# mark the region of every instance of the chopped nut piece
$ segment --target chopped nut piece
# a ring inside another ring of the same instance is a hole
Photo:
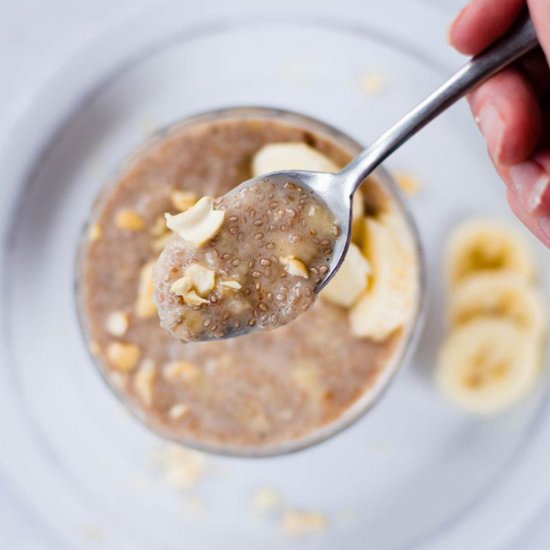
[[[184,276],[175,281],[171,286],[171,292],[183,298],[184,302],[193,306],[198,306],[209,302],[203,297],[208,295],[215,287],[215,272],[198,264],[192,264],[185,271]]]
[[[361,91],[368,95],[376,94],[383,90],[385,86],[385,80],[383,76],[379,73],[373,72],[362,74],[359,84]]]
[[[145,319],[153,317],[156,313],[156,306],[153,299],[154,289],[152,273],[154,264],[154,262],[149,262],[141,268],[137,299],[135,307],[135,313],[138,318]]]
[[[196,263],[190,265],[185,271],[184,276],[189,278],[192,282],[192,286],[200,296],[206,296],[215,288],[215,272]]]
[[[177,404],[172,406],[169,410],[168,415],[171,420],[178,420],[184,417],[189,412],[190,408],[187,404],[180,403],[182,404]]]
[[[316,512],[287,509],[283,515],[282,520],[282,527],[287,535],[294,536],[304,535],[310,533],[318,533],[325,530],[327,526],[327,520],[325,515]]]
[[[231,289],[238,290],[242,288],[241,284],[238,282],[234,280],[228,280],[224,281],[220,281],[220,286],[226,287]]]
[[[254,497],[254,505],[257,510],[264,513],[278,510],[281,507],[283,500],[280,492],[272,488],[263,488],[256,493]]]
[[[291,256],[280,257],[279,260],[284,266],[286,270],[290,275],[303,277],[304,278],[309,279],[309,275],[306,267],[302,261],[298,259],[291,255]]]
[[[131,372],[136,367],[140,354],[140,349],[135,345],[130,343],[116,342],[112,342],[107,346],[106,355],[110,366],[115,369],[122,372]]]
[[[173,282],[170,289],[174,294],[184,297],[183,296],[191,290],[192,286],[192,282],[190,278],[186,277],[182,277]]]
[[[193,486],[203,477],[205,470],[205,460],[203,455],[199,452],[186,449],[176,445],[171,445],[156,455],[156,461],[162,470],[165,480],[172,485],[180,489],[185,490],[189,489]]]
[[[165,214],[167,226],[183,239],[196,247],[200,247],[214,237],[220,229],[223,223],[225,215],[224,210],[214,210],[214,200],[210,197],[203,197],[193,206],[184,212],[175,216],[169,214]]]
[[[203,304],[208,304],[209,302],[207,299],[200,297],[193,289],[185,294],[184,301],[190,305],[193,306],[199,306]]]
[[[183,298],[184,302],[190,305],[195,306],[199,306],[202,304],[210,303],[207,300],[201,297],[197,294],[195,290],[192,290],[193,285],[193,281],[188,277],[183,277],[176,280],[171,286],[171,292]]]
[[[174,207],[181,212],[182,212],[192,207],[197,202],[198,198],[197,194],[193,192],[180,190],[173,190],[170,196],[171,201]]]
[[[198,378],[202,373],[200,368],[191,362],[183,360],[177,360],[166,364],[163,370],[163,375],[169,382],[180,382],[178,381],[190,382]]]
[[[96,223],[94,223],[89,227],[88,232],[88,238],[90,242],[94,242],[98,240],[102,237],[103,233],[103,231],[100,225]]]
[[[121,337],[127,332],[129,325],[128,315],[121,311],[114,311],[107,317],[106,324],[105,328],[111,335]]]
[[[123,209],[116,213],[115,221],[116,225],[121,229],[137,232],[143,230],[145,223],[143,219],[139,213],[135,211],[127,209]]]
[[[405,172],[395,172],[394,176],[401,190],[408,196],[413,196],[418,194],[421,190],[422,185],[419,179],[412,175]]]
[[[133,381],[134,389],[136,393],[146,407],[150,407],[153,402],[153,385],[156,372],[155,363],[150,359],[144,359],[141,363]]]

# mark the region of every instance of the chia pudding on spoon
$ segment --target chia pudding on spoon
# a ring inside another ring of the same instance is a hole
[[[266,178],[249,186],[240,186],[218,199],[203,197],[191,208],[175,216],[166,214],[167,226],[174,232],[154,267],[155,298],[162,327],[182,341],[202,341],[232,337],[260,329],[272,329],[290,322],[313,304],[316,291],[327,275],[335,241],[341,231],[329,209],[309,191],[289,181],[281,185]]]

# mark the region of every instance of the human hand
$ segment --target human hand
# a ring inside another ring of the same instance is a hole
[[[550,247],[550,101],[550,0],[471,0],[454,21],[449,31],[449,42],[463,54],[474,55],[483,50],[509,29],[526,6],[529,10],[541,47],[510,67],[499,73],[467,96],[473,115],[487,143],[488,152],[497,171],[506,184],[508,200],[513,211],[523,222],[546,246]]]

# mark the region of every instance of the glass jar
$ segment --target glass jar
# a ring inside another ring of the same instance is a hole
[[[172,432],[153,420],[146,408],[141,406],[122,389],[116,378],[108,375],[106,365],[94,350],[90,350],[95,364],[109,386],[126,407],[144,424],[163,437],[202,451],[229,455],[252,457],[277,455],[297,451],[319,443],[342,431],[360,418],[376,403],[399,369],[411,355],[423,317],[425,289],[424,274],[424,261],[417,230],[391,174],[381,166],[370,176],[385,193],[393,205],[402,215],[413,246],[417,270],[417,291],[411,319],[400,335],[399,341],[387,362],[366,390],[335,419],[317,427],[299,437],[273,443],[253,445],[242,445],[228,441],[214,442],[194,437],[175,437]],[[167,137],[189,129],[195,126],[227,120],[250,120],[283,122],[335,144],[352,158],[362,150],[362,146],[343,132],[310,117],[280,109],[249,107],[216,110],[190,117],[158,132],[126,161],[120,170],[121,175]],[[80,322],[86,343],[90,342],[87,314],[84,307],[82,277],[83,260],[89,243],[89,228],[111,191],[119,180],[119,175],[103,189],[91,213],[90,219],[80,240],[76,274],[76,296]]]

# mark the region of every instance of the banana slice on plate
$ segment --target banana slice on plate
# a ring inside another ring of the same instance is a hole
[[[327,172],[335,172],[339,171],[339,167],[330,159],[315,149],[304,143],[298,142],[285,142],[281,143],[274,143],[266,145],[259,150],[254,156],[252,162],[252,171],[254,178],[270,172],[285,170],[303,170]]]
[[[446,397],[469,412],[481,414],[490,414],[504,410],[522,399],[535,385],[540,369],[540,349],[533,338],[520,329],[511,320],[488,318],[479,318],[453,330],[445,340],[440,351],[436,373],[436,384]]]
[[[508,225],[499,221],[483,219],[475,219],[467,222],[458,227],[451,236],[446,252],[446,265],[448,280],[451,287],[474,273],[504,271],[514,273],[528,281],[532,280],[534,276],[534,263],[531,251],[527,243],[519,233]]]
[[[372,218],[364,218],[365,248],[363,252],[372,267],[371,284],[351,309],[349,316],[351,331],[355,336],[369,338],[375,341],[383,341],[409,320],[415,301],[417,276],[414,258],[406,249],[393,229]]]
[[[538,338],[542,337],[546,328],[546,317],[541,298],[535,290],[525,280],[522,276],[513,273],[503,272],[483,272],[469,277],[459,284],[450,297],[450,305],[449,309],[451,325],[455,326],[464,324],[475,318],[484,317],[505,318],[510,320],[519,328],[528,334]]]
[[[369,263],[355,244],[351,243],[345,258],[340,268],[333,278],[321,292],[320,297],[336,305],[348,308],[352,306],[361,293],[367,288],[369,274],[371,270]]]

